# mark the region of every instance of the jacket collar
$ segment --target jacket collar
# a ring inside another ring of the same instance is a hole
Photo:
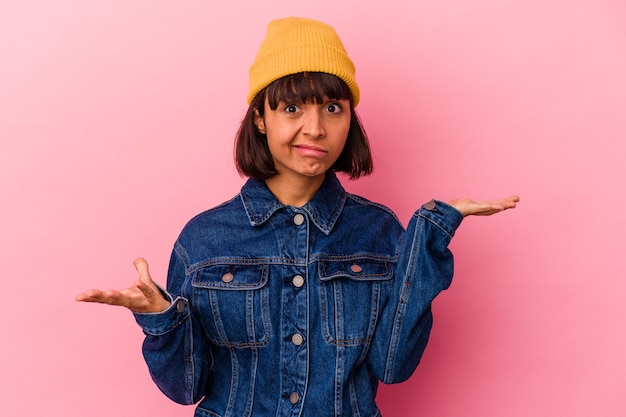
[[[340,215],[346,201],[346,192],[337,178],[335,173],[328,171],[323,184],[311,200],[299,209],[307,213],[314,224],[326,235],[330,234],[335,223]],[[241,189],[240,195],[251,225],[256,226],[263,224],[278,210],[287,206],[280,203],[268,188],[263,180],[249,179]]]

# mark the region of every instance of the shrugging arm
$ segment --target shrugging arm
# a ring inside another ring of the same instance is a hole
[[[413,215],[405,233],[398,245],[398,262],[396,266],[389,297],[384,305],[367,360],[369,368],[375,378],[385,383],[402,382],[410,377],[419,363],[427,343],[432,325],[431,303],[436,296],[450,285],[453,274],[453,255],[447,247],[464,216],[458,211],[444,202],[432,201],[425,204]]]
[[[172,303],[166,311],[154,314],[134,314],[137,322],[142,328],[146,336],[143,345],[143,354],[154,382],[167,397],[180,404],[194,404],[202,399],[206,391],[212,366],[211,348],[208,341],[201,332],[199,323],[191,314],[188,300],[183,291],[186,279],[185,266],[181,258],[185,257],[184,250],[177,245],[172,254],[168,274],[166,295]]]

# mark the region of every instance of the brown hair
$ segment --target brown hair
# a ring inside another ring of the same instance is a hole
[[[272,111],[276,109],[280,101],[298,103],[311,102],[318,103],[323,101],[325,97],[332,99],[346,99],[350,101],[351,120],[346,142],[342,152],[331,169],[338,172],[346,172],[353,179],[370,174],[373,168],[373,164],[367,136],[357,115],[354,110],[352,93],[344,81],[333,75],[317,72],[305,72],[286,76],[275,81],[260,91],[252,101],[237,133],[235,144],[235,160],[237,169],[240,174],[253,178],[266,179],[278,174],[264,134],[260,133],[254,122],[256,112],[263,117],[266,98]]]

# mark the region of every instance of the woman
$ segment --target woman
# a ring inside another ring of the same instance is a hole
[[[408,379],[416,367],[426,346],[432,324],[431,301],[452,282],[453,260],[447,245],[465,215],[490,215],[515,206],[519,197],[482,202],[463,199],[449,202],[430,201],[416,211],[405,231],[393,213],[385,207],[346,192],[334,172],[344,172],[353,179],[371,173],[372,163],[367,137],[354,110],[360,99],[353,65],[335,31],[328,25],[310,19],[288,18],[271,22],[250,73],[249,108],[239,130],[235,147],[237,169],[249,179],[235,198],[195,217],[186,226],[175,243],[169,267],[166,291],[159,288],[151,279],[145,259],[134,261],[140,277],[129,289],[118,291],[89,290],[76,299],[128,307],[146,334],[143,351],[154,381],[169,398],[185,405],[199,402],[195,416],[379,416],[375,398],[378,381],[393,383]]]

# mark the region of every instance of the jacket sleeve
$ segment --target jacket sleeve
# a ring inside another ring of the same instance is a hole
[[[453,255],[447,247],[463,218],[461,213],[445,203],[438,201],[432,201],[423,205],[412,217],[405,233],[398,245],[398,262],[395,268],[395,276],[391,282],[390,295],[383,307],[367,360],[369,369],[376,378],[384,383],[402,382],[410,377],[419,363],[427,343],[432,325],[431,303],[436,296],[450,285],[453,274]]]
[[[158,313],[134,313],[135,319],[144,332],[143,354],[152,378],[161,391],[172,400],[181,404],[193,404],[201,400],[206,391],[212,366],[212,358],[209,343],[201,333],[199,324],[190,311],[190,306],[183,289],[186,281],[185,264],[181,258],[185,258],[184,251],[177,243],[171,257],[168,274],[166,295],[172,303],[166,311]]]

